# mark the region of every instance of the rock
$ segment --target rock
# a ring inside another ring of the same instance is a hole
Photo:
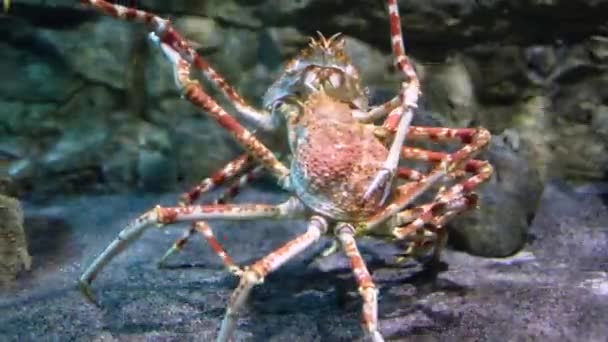
[[[589,49],[591,53],[593,58],[599,62],[604,64],[608,63],[608,37],[596,35],[591,37],[589,46],[590,45]]]
[[[489,104],[512,103],[518,101],[523,94],[523,90],[529,87],[530,85],[526,75],[526,64],[522,54],[517,46],[503,46],[499,47],[491,46],[485,46],[473,49],[469,52],[475,60],[478,68],[473,74],[477,79],[475,81],[477,94],[481,102]]]
[[[556,49],[551,46],[536,45],[528,48],[523,51],[525,60],[529,68],[530,75],[528,77],[531,79],[537,79],[541,83],[550,77],[553,73],[557,65],[558,59]]]
[[[0,91],[5,99],[16,99],[21,98],[40,103],[66,99],[73,90],[75,80],[74,75],[62,59],[51,51],[43,58],[37,53],[37,49],[53,48],[52,44],[44,40],[43,35],[31,28],[23,30],[29,33],[19,39],[30,40],[29,49],[20,49],[10,45],[5,40],[0,45],[0,58],[5,61],[0,67],[0,72],[6,80],[11,80],[11,82],[1,82]],[[14,112],[11,107],[6,109]]]
[[[104,149],[105,156],[101,162],[101,170],[104,183],[111,191],[120,192],[126,191],[125,184],[138,184],[138,178],[137,165],[139,157],[140,148],[138,143],[139,131],[142,122],[138,120],[133,120],[129,112],[113,112],[116,122],[109,137]]]
[[[552,261],[557,264],[569,264],[581,270],[597,270],[606,271],[606,265],[608,261],[608,254],[605,248],[605,244],[608,239],[608,213],[605,199],[608,194],[606,187],[601,184],[592,183],[576,187],[563,182],[554,181],[546,187],[541,204],[530,230],[533,239],[532,246],[535,250],[535,254],[540,258]],[[572,249],[577,249],[577,257],[572,258]]]
[[[79,124],[72,127],[67,127],[61,138],[41,159],[42,166],[51,172],[59,173],[89,167],[97,163],[96,159],[100,158],[97,151],[99,151],[107,138],[107,129],[100,124],[96,125],[92,124],[87,129],[83,129],[83,124]]]
[[[130,60],[130,55],[136,46],[135,42],[139,35],[143,35],[145,31],[128,23],[117,21],[107,17],[102,17],[98,20],[81,25],[77,30],[46,30],[42,31],[49,44],[53,46],[66,61],[67,66],[89,81],[108,86],[115,89],[124,89],[126,85],[125,63]],[[97,44],[82,44],[83,41],[91,40],[93,36]],[[100,50],[98,46],[105,46]]]
[[[532,96],[521,103],[514,109],[514,113],[508,113],[514,116],[514,124],[500,125],[503,132],[509,132],[512,141],[514,136],[519,142],[514,150],[525,159],[527,163],[537,171],[542,181],[555,177],[560,177],[561,171],[552,167],[556,158],[555,153],[555,141],[560,138],[553,129],[547,128],[552,126],[553,115],[545,109],[550,105],[551,100],[544,96]],[[501,111],[497,111],[497,115],[506,114]],[[489,126],[496,129],[496,126],[491,125]],[[496,118],[498,123],[501,118]],[[485,120],[482,123],[484,126]]]
[[[175,159],[175,153],[172,141],[168,131],[148,124],[141,124],[138,130],[138,139],[139,153],[137,163],[137,174],[140,188],[147,191],[153,191],[158,192],[173,189],[177,181],[177,171]]]
[[[460,55],[456,55],[441,63],[424,66],[424,73],[425,77],[422,82],[422,88],[423,96],[421,100],[425,105],[426,109],[439,113],[442,118],[445,119],[445,123],[455,127],[467,127],[480,120],[476,117],[487,115],[484,113],[479,113],[478,104],[475,86],[464,56]]]
[[[295,56],[307,42],[308,38],[307,36],[295,28],[287,26],[289,27],[268,27],[262,36],[261,48],[261,62],[273,69],[279,69],[283,63],[291,57]]]
[[[0,288],[5,287],[15,280],[16,276],[23,270],[29,271],[32,263],[28,250],[23,224],[23,214],[20,203],[15,199],[0,194]]]
[[[478,192],[480,196],[480,209],[466,213],[461,217],[453,220],[449,225],[449,242],[458,248],[474,255],[489,257],[504,257],[509,256],[522,249],[527,241],[529,226],[534,216],[543,188],[539,175],[524,159],[515,152],[503,141],[504,137],[498,136],[493,139],[488,152],[481,155],[482,159],[486,159],[495,167],[495,172],[490,181],[481,187]]]

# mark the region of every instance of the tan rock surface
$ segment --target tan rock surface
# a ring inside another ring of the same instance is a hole
[[[27,243],[23,226],[23,212],[19,201],[13,198],[0,194],[0,287],[8,285],[14,279],[21,270],[29,270],[31,266],[31,258],[27,249]]]

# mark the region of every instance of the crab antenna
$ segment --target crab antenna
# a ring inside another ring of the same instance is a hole
[[[329,38],[328,43],[331,43],[341,36],[342,36],[342,32],[338,32],[336,33]]]
[[[320,39],[323,46],[326,46],[327,45],[327,41],[323,34],[319,31],[316,31],[319,36]]]

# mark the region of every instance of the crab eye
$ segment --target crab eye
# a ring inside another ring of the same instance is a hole
[[[274,113],[281,108],[284,104],[283,100],[281,99],[277,99],[279,100],[274,101],[270,106],[271,113]]]

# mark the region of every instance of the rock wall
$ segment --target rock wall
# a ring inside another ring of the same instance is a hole
[[[135,187],[151,190],[176,189],[177,182],[193,183],[230,159],[238,150],[230,138],[178,97],[170,70],[156,51],[149,47],[143,28],[104,17],[70,1],[27,1],[14,2],[8,14],[1,17],[0,68],[0,151],[11,158],[10,175],[23,189],[37,193],[66,193],[95,190],[118,191]],[[438,1],[400,1],[407,49],[416,62],[423,80],[425,109],[445,124],[464,126],[482,125],[499,134],[545,178],[554,177],[582,180],[605,178],[608,167],[608,28],[605,23],[608,1]],[[340,31],[349,36],[349,48],[372,90],[395,91],[399,77],[391,67],[387,17],[381,1],[257,1],[139,1],[140,6],[172,18],[176,25],[220,71],[253,103],[258,104],[261,95],[280,70],[281,62],[295,53],[317,29],[328,34]]]

